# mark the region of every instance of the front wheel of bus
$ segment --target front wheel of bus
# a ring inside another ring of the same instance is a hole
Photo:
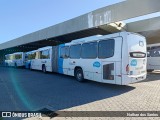
[[[42,67],[42,70],[45,74],[46,72],[46,68],[44,64]]]
[[[77,70],[76,68],[75,76],[77,80],[77,81],[82,82],[84,81],[84,78],[82,69],[78,68]]]
[[[28,69],[32,70],[30,63],[28,66]]]

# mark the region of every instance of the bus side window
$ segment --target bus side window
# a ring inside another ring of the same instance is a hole
[[[13,54],[14,55],[10,55],[10,60],[14,60],[15,59],[15,55]]]
[[[39,54],[41,54],[37,51],[36,53],[35,51],[35,59],[40,59]]]
[[[70,46],[70,58],[73,59],[80,59],[81,53],[81,45],[79,43],[78,45],[74,45]]]
[[[151,51],[147,51],[150,52],[150,57],[160,57],[160,47],[155,48],[157,49],[152,49]]]
[[[102,40],[99,42],[98,49],[98,58],[104,59],[107,58],[115,56],[114,55],[115,44],[115,40],[113,39],[109,39],[111,40]]]
[[[65,58],[69,58],[69,47],[67,47],[69,46],[65,47]]]
[[[50,59],[50,55],[49,50],[42,50],[44,51],[40,51],[40,58],[43,59]]]
[[[63,59],[69,58],[69,47],[67,46],[65,47],[61,47],[60,52],[60,58],[65,58]]]
[[[147,47],[147,51],[150,50],[152,49],[149,47]]]
[[[155,50],[157,51],[154,51],[154,57],[160,57],[160,55],[159,51]]]
[[[82,51],[81,49],[82,53],[81,51],[81,57],[85,59],[93,59],[97,58],[97,42],[89,42],[91,43],[86,43],[82,44]]]
[[[22,54],[15,54],[15,59],[22,59]]]

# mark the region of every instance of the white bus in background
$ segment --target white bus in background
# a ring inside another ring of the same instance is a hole
[[[153,44],[147,45],[147,70],[150,71],[156,70],[160,70],[160,43],[156,43],[158,44]]]
[[[5,55],[5,65],[8,66],[16,67],[20,67],[24,66],[25,57],[25,53],[23,52],[15,52],[17,53],[9,54]]]
[[[32,51],[32,55],[33,53],[34,55],[33,54],[34,58],[30,60],[30,69],[38,70],[42,70],[44,72],[53,72],[52,67],[53,69],[52,64],[53,59],[52,55],[52,51],[53,47],[51,46],[47,46],[49,47],[44,47],[34,51]]]

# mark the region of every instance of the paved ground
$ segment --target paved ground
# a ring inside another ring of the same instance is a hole
[[[141,82],[128,85],[129,86],[121,86],[115,85],[105,84],[89,81],[85,83],[80,83],[76,81],[73,77],[57,74],[52,73],[44,74],[39,71],[31,71],[23,69],[19,69],[9,68],[0,67],[0,111],[12,111],[38,110],[44,108],[48,108],[52,110],[73,111],[160,111],[160,73],[158,72],[153,73],[149,73],[147,79]],[[108,118],[82,118],[85,119],[110,119]],[[114,119],[118,119],[122,120],[127,119],[133,119],[131,118],[111,118]],[[74,118],[52,118],[55,119],[76,119]],[[147,118],[133,118],[141,120]],[[41,118],[35,118],[37,120]],[[78,119],[83,119],[81,118],[75,118]],[[48,117],[44,119],[49,119]],[[158,117],[154,119],[159,119]]]

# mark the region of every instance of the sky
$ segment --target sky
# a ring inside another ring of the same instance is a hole
[[[0,43],[2,43],[22,36],[39,30],[65,21],[76,17],[87,13],[97,9],[103,7],[120,2],[125,0],[0,0]],[[151,14],[140,17],[134,18],[127,20],[125,20],[125,22],[129,22],[136,21],[144,19],[151,18],[156,16],[160,16],[160,12],[152,14]]]
[[[121,1],[123,0],[0,0],[0,43],[2,43],[33,32],[62,22],[81,15],[90,12],[99,8],[107,6]]]

